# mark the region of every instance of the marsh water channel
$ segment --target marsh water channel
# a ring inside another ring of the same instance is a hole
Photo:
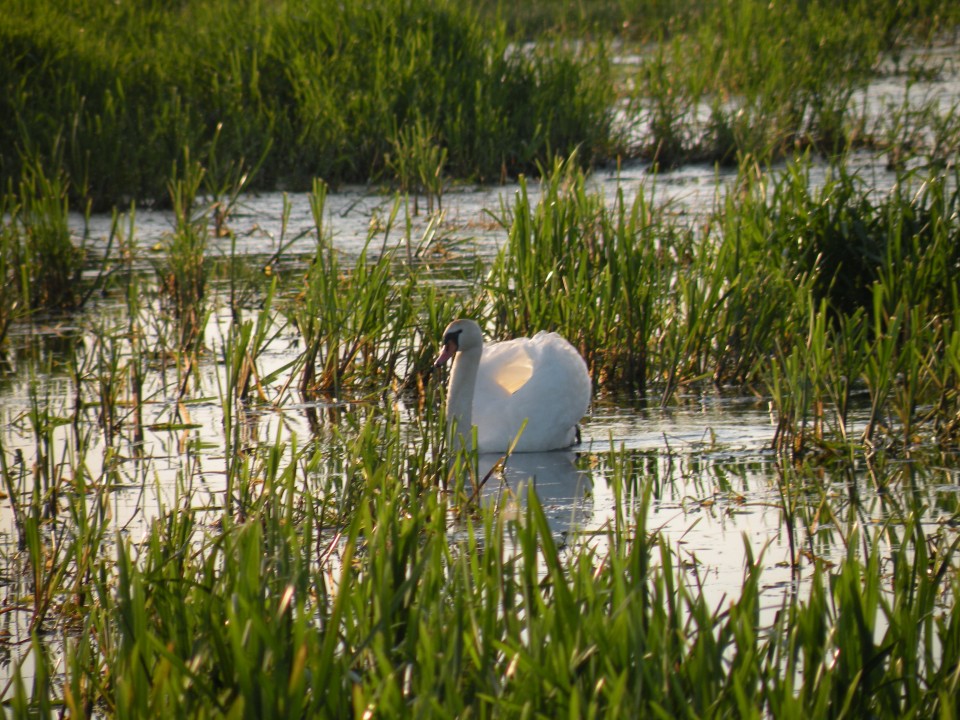
[[[524,503],[526,487],[534,486],[560,543],[603,545],[605,529],[624,508],[637,508],[646,489],[652,494],[646,530],[660,532],[712,604],[717,607],[738,594],[750,555],[763,565],[762,623],[768,622],[791,594],[801,594],[812,565],[839,563],[852,543],[887,542],[882,529],[900,520],[905,507],[922,508],[923,523],[933,528],[954,519],[960,493],[955,458],[931,453],[921,462],[905,456],[877,468],[866,454],[836,470],[825,464],[816,486],[801,494],[803,524],[789,521],[782,486],[795,470],[771,448],[777,422],[762,392],[713,390],[680,395],[663,408],[656,400],[598,392],[582,425],[582,443],[570,451],[511,456],[504,470],[483,485],[484,500],[509,514]],[[76,356],[95,357],[112,330],[128,324],[124,297],[94,298],[79,315],[38,318],[10,329],[8,356],[0,371],[0,441],[8,468],[28,476],[46,451],[53,466],[74,467],[79,461],[87,478],[111,478],[102,506],[115,533],[138,542],[156,519],[185,507],[209,511],[211,527],[222,510],[225,477],[222,350],[231,321],[227,281],[214,280],[209,295],[210,315],[196,381],[186,397],[179,397],[175,368],[161,356],[151,363],[144,390],[142,438],[104,438],[95,407],[77,410]],[[372,236],[370,247],[414,253],[419,242],[444,249],[442,255],[419,260],[436,264],[433,281],[455,285],[480,276],[506,238],[496,218],[517,193],[517,185],[449,188],[438,215],[425,213],[426,200],[404,228],[404,208],[388,234],[383,231],[398,198],[366,188],[341,188],[327,196],[323,221],[336,249],[354,261]],[[209,256],[237,259],[254,274],[273,262],[276,272],[301,273],[316,249],[316,227],[307,195],[272,193],[242,197],[228,219],[232,235],[210,238]],[[242,421],[245,442],[253,447],[285,442],[324,442],[365,405],[336,398],[332,408],[303,401],[292,388],[289,366],[302,351],[296,332],[277,315],[272,337],[259,359],[261,376],[271,376],[267,402],[255,405]],[[657,175],[638,165],[594,172],[590,185],[611,201],[620,189],[628,199],[640,191],[685,223],[702,222],[737,176],[734,172],[699,165]],[[23,659],[29,676],[30,578],[24,563],[15,502],[0,501],[0,687],[5,686]],[[146,305],[156,293],[152,260],[175,225],[171,212],[140,210],[122,222],[130,224]],[[896,180],[881,154],[853,155],[850,168],[880,192]],[[113,222],[111,216],[73,217],[74,229],[94,252],[104,253]],[[39,446],[30,418],[39,409],[52,419],[45,447]],[[612,468],[628,457],[632,476],[615,488]],[[878,491],[877,473],[893,480],[899,492]],[[828,169],[814,166],[810,182],[822,182]],[[117,397],[118,413],[131,412],[129,397]],[[857,433],[867,418],[865,406],[850,430]],[[497,458],[481,457],[481,472]],[[399,414],[415,423],[416,409]],[[62,506],[49,508],[55,524]],[[311,419],[318,409],[323,420],[319,427]]]

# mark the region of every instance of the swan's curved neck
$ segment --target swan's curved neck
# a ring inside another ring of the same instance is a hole
[[[475,387],[478,373],[482,348],[476,348],[457,353],[454,359],[448,387],[447,406],[448,439],[452,447],[461,448],[470,448],[472,435],[472,413]]]

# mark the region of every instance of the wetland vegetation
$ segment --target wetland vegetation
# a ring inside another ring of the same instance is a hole
[[[599,2],[590,6],[550,0],[510,8],[478,2],[467,9],[439,0],[117,3],[0,1],[0,278],[0,660],[4,711],[14,716],[459,717],[956,717],[960,683],[960,467],[960,217],[957,10],[953,2]],[[474,316],[494,339],[556,329],[581,350],[597,390],[582,446],[525,487],[523,457],[485,458],[446,447],[442,376],[431,368],[444,326],[456,315]],[[671,173],[693,162],[708,163],[714,181],[708,203],[692,208],[661,198]],[[477,183],[510,182],[496,205],[458,214]],[[664,426],[694,409],[705,424],[698,440],[679,442]],[[339,223],[370,195],[381,199],[351,243]],[[652,419],[654,442],[644,445],[615,418]],[[743,560],[719,573],[708,558],[711,542]],[[165,219],[160,232],[142,229],[151,212]],[[277,197],[276,219],[256,209]]]

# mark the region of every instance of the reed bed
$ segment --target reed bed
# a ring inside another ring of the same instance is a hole
[[[847,20],[814,3],[778,17],[751,0],[707,4],[669,22],[670,42],[644,71],[655,86],[653,159],[662,167],[687,157],[697,130],[688,123],[706,85],[748,104],[742,116],[714,97],[715,159],[738,161],[738,178],[710,211],[691,219],[656,201],[653,183],[633,195],[592,190],[584,170],[612,138],[605,59],[552,42],[521,52],[500,24],[475,26],[445,3],[311,4],[295,16],[286,4],[191,2],[177,9],[71,6],[70,17],[113,32],[76,34],[49,3],[9,3],[16,13],[0,15],[12,73],[1,73],[18,122],[0,146],[0,173],[17,178],[1,200],[0,461],[4,510],[0,651],[8,669],[0,700],[14,716],[270,716],[953,717],[960,683],[960,624],[955,450],[960,436],[957,258],[960,179],[947,162],[953,124],[939,115],[941,156],[906,142],[893,189],[880,193],[838,162],[814,189],[812,152],[772,171],[764,162],[792,147],[829,154],[853,146],[848,105],[877,52],[897,44],[890,6],[852,4]],[[692,397],[753,394],[771,407],[770,445],[737,454],[701,442],[695,451],[589,446],[575,463],[611,496],[605,523],[556,532],[535,488],[521,495],[496,468],[481,478],[479,457],[446,446],[442,375],[430,368],[444,324],[460,314],[476,316],[492,339],[551,329],[567,335],[587,359],[600,402],[618,395],[679,409]],[[685,510],[730,518],[750,504],[774,507],[787,550],[782,561],[746,541],[738,591],[717,600],[698,560],[652,521],[652,507],[676,494]],[[285,237],[264,267],[213,254],[213,240],[235,249],[234,212],[242,192],[280,180],[310,184],[313,253],[287,257]],[[445,241],[441,199],[453,176],[497,177],[532,168],[495,215],[505,242],[488,267],[444,271],[461,246]],[[104,258],[92,256],[66,223],[71,198],[114,199],[128,194],[139,199],[165,194],[176,215],[168,240],[155,250],[139,246],[133,221],[116,214]],[[374,176],[397,182],[396,203],[353,256],[337,248],[327,213],[328,186],[331,181]],[[700,20],[719,26],[725,42],[776,19],[769,37],[796,36],[762,89],[746,55],[710,53]],[[780,92],[828,25],[824,56],[792,97]],[[672,75],[693,46],[711,80]],[[408,194],[432,196],[438,211],[418,226]],[[764,579],[774,561],[789,569],[787,587],[773,596]],[[28,120],[28,111],[70,119],[52,129]],[[198,117],[200,87],[212,95],[210,117]],[[133,63],[129,47],[139,42],[154,62]],[[903,3],[896,6],[920,26],[930,17]],[[67,318],[59,334],[43,332],[42,320]],[[843,79],[824,70],[846,57]]]
[[[231,301],[231,285],[200,299],[218,320],[199,337],[190,367],[163,368],[179,351],[178,318],[166,312],[161,295],[137,292],[151,277],[130,275],[110,287],[123,301],[119,323],[101,317],[84,330],[92,340],[29,361],[37,379],[62,373],[73,391],[55,395],[44,381],[28,384],[29,409],[1,435],[4,485],[17,537],[4,561],[19,580],[7,610],[29,619],[4,699],[13,714],[67,712],[74,716],[148,714],[341,715],[351,713],[452,715],[685,714],[930,716],[955,712],[958,659],[956,496],[936,500],[946,523],[930,524],[926,501],[907,489],[935,483],[922,461],[903,474],[902,453],[917,457],[955,413],[954,296],[950,274],[956,186],[945,177],[924,177],[923,192],[873,196],[844,174],[818,192],[810,191],[802,166],[774,181],[751,170],[705,226],[694,230],[641,194],[630,202],[588,190],[578,164],[559,161],[545,174],[535,203],[524,182],[499,218],[509,240],[483,283],[445,294],[428,281],[431,236],[398,239],[396,252],[372,244],[347,265],[326,231],[324,184],[312,192],[317,250],[297,278],[274,276],[252,315]],[[651,501],[675,482],[670,450],[661,469],[616,447],[592,457],[594,479],[612,488],[611,521],[596,532],[559,540],[532,490],[516,512],[481,499],[475,457],[447,455],[440,385],[427,369],[446,318],[463,306],[476,308],[494,335],[535,327],[563,330],[582,347],[603,393],[629,385],[668,404],[720,381],[767,387],[780,423],[772,440],[780,452],[775,478],[797,591],[783,594],[776,614],[762,613],[764,549],[748,547],[740,593],[715,606],[696,569],[664,535],[648,525]],[[867,288],[841,288],[826,246],[807,253],[798,235],[846,246],[844,207],[854,208],[882,252],[853,279]],[[148,493],[161,461],[153,444],[182,436],[174,480],[133,537],[118,524],[117,492]],[[867,458],[874,483],[885,489],[884,523],[865,522],[851,463]],[[305,403],[311,432],[301,435],[282,421],[268,438],[258,434],[256,417]],[[215,404],[218,462],[188,436],[198,426],[190,413]],[[853,390],[864,390],[872,403],[867,429],[857,436],[844,413]],[[302,346],[279,368],[267,365],[269,348],[293,330]],[[848,477],[849,495],[827,492],[822,475]],[[153,326],[169,349],[149,351],[141,334]],[[760,292],[769,306],[766,321],[750,314]],[[822,526],[836,528],[825,545]]]
[[[37,523],[25,522],[26,548],[34,563],[38,595],[74,619],[61,630],[65,659],[59,668],[34,634],[30,651],[36,666],[31,686],[15,679],[8,702],[14,714],[63,710],[74,716],[176,713],[329,716],[369,712],[388,714],[653,714],[842,715],[854,710],[880,716],[928,716],[953,712],[958,680],[955,545],[928,556],[931,541],[913,514],[865,539],[862,557],[856,523],[848,524],[849,555],[836,569],[814,564],[805,597],[790,594],[772,627],[758,628],[762,561],[750,559],[740,596],[713,608],[665,539],[645,526],[652,485],[647,484],[636,505],[628,502],[629,456],[613,457],[610,479],[616,489],[618,523],[575,549],[559,547],[534,493],[516,522],[487,506],[451,520],[457,497],[439,493],[428,476],[445,473],[446,461],[404,451],[391,420],[373,414],[358,423],[335,451],[344,474],[330,475],[329,450],[280,441],[274,448],[242,457],[240,474],[256,491],[247,498],[246,521],[224,516],[222,527],[209,525],[209,512],[169,508],[140,540],[111,536],[75,493],[77,538],[59,542]],[[907,540],[892,558],[896,571],[883,572],[885,532]]]
[[[768,391],[781,422],[773,445],[800,451],[807,440],[849,439],[847,429],[851,394],[863,390],[871,397],[871,411],[861,439],[865,443],[896,441],[909,448],[924,433],[953,432],[955,412],[950,349],[955,341],[957,177],[953,173],[905,174],[886,197],[874,192],[842,168],[818,190],[813,190],[804,163],[797,163],[771,183],[769,176],[744,167],[736,193],[730,193],[700,230],[675,222],[640,193],[631,203],[619,193],[611,202],[585,189],[585,175],[572,164],[558,164],[542,183],[540,201],[532,207],[524,185],[500,218],[509,240],[486,280],[482,295],[495,335],[511,336],[548,328],[562,332],[578,345],[600,387],[629,387],[670,404],[679,389],[713,384]]]
[[[910,44],[948,39],[960,20],[953,2],[809,3],[784,9],[755,0],[714,0],[696,3],[595,3],[588,6],[551,0],[493,11],[487,2],[455,7],[444,0],[394,1],[355,6],[321,0],[304,4],[195,0],[178,8],[110,6],[4,0],[0,36],[5,47],[0,112],[11,121],[0,128],[0,183],[18,183],[26,168],[40,163],[51,177],[63,176],[72,203],[106,209],[132,201],[167,205],[174,164],[186,150],[205,165],[213,188],[247,174],[251,189],[310,190],[312,180],[385,183],[439,200],[445,184],[465,179],[491,182],[530,173],[574,152],[584,165],[641,157],[664,169],[695,160],[734,165],[749,157],[766,163],[806,149],[831,157],[863,146],[888,151],[893,165],[919,155],[936,164],[947,164],[958,148],[957,109],[929,102],[891,100],[891,113],[867,109],[862,97],[870,79],[891,75],[904,76],[908,91],[928,78],[952,73],[949,64],[915,58],[900,63]],[[630,56],[638,40],[644,42],[636,68],[625,70],[610,62],[615,51]]]
[[[0,182],[18,179],[28,157],[69,178],[71,196],[103,208],[131,201],[167,204],[171,169],[186,149],[210,171],[212,186],[249,172],[253,189],[281,187],[308,191],[315,176],[332,183],[407,180],[405,172],[394,167],[398,147],[419,128],[427,128],[435,139],[417,154],[439,153],[428,172],[489,181],[528,170],[551,153],[567,154],[580,144],[584,158],[610,144],[611,85],[603,71],[605,60],[592,53],[576,54],[557,43],[540,45],[534,52],[513,52],[502,24],[479,21],[471,10],[444,1],[420,0],[414,3],[386,0],[370,5],[331,2],[291,3],[196,1],[178,7],[40,3],[4,0],[0,33],[4,47],[0,115],[11,120],[0,131]]]

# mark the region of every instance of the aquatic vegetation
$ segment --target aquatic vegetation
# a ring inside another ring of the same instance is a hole
[[[195,347],[201,337],[206,324],[205,299],[209,261],[206,255],[208,236],[208,215],[206,211],[196,214],[194,206],[203,176],[203,168],[186,157],[183,177],[175,180],[170,189],[176,225],[169,237],[169,242],[164,255],[164,263],[156,270],[160,276],[162,292],[169,300],[178,323],[178,348],[187,350]]]
[[[374,249],[375,232],[371,230],[364,247],[351,266],[346,267],[325,228],[324,205],[327,189],[323,183],[316,182],[310,198],[317,239],[316,251],[305,270],[304,282],[292,302],[284,303],[283,311],[297,329],[304,344],[304,353],[297,364],[299,376],[298,387],[304,399],[327,398],[337,402],[379,393],[388,387],[406,385],[410,374],[430,366],[418,337],[422,299],[418,293],[419,279],[415,264],[410,264],[424,247],[414,250],[409,236],[405,244],[407,264],[401,264],[402,253],[396,248]],[[400,206],[399,198],[394,207],[394,217]],[[423,241],[429,243],[431,236],[428,232]]]
[[[15,310],[14,303],[19,305],[21,313],[47,309],[73,309],[83,304],[84,296],[80,276],[85,260],[85,248],[73,238],[68,222],[69,208],[67,181],[58,173],[50,176],[39,163],[25,169],[15,193],[7,195],[3,203],[2,248],[7,314]]]
[[[885,73],[883,62],[886,52],[899,57],[908,38],[931,39],[939,32],[952,33],[957,21],[956,9],[945,7],[932,13],[895,3],[810,3],[781,7],[754,0],[721,0],[679,10],[668,27],[672,32],[668,37],[651,30],[660,42],[629,77],[631,116],[636,126],[636,152],[665,169],[686,162],[707,161],[735,165],[748,157],[766,164],[808,150],[832,157],[862,146],[889,146],[894,162],[901,162],[903,145],[911,145],[910,157],[924,156],[941,163],[945,149],[957,146],[956,107],[945,112],[936,108],[919,109],[916,102],[905,103],[897,113],[872,115],[860,104],[869,79]]]
[[[576,549],[559,546],[534,493],[516,522],[488,508],[448,520],[455,498],[438,492],[428,477],[443,470],[444,461],[402,452],[394,424],[371,413],[335,446],[349,458],[342,481],[325,471],[325,451],[287,439],[266,452],[240,455],[248,496],[244,519],[210,528],[201,508],[163,513],[140,542],[104,537],[104,516],[90,515],[76,505],[83,543],[52,546],[26,522],[27,544],[44,561],[34,566],[45,598],[69,579],[78,633],[67,635],[63,685],[51,681],[56,669],[38,639],[30,650],[37,668],[31,688],[15,680],[10,707],[23,712],[57,702],[82,713],[228,712],[340,714],[372,707],[389,714],[424,708],[509,714],[526,705],[555,715],[589,707],[609,713],[700,710],[838,713],[847,706],[884,717],[913,712],[926,715],[951,708],[956,689],[957,581],[952,546],[927,554],[932,539],[912,515],[866,539],[866,557],[860,560],[857,530],[847,537],[848,555],[835,570],[814,563],[806,596],[787,595],[772,627],[759,630],[763,562],[750,551],[740,595],[714,608],[664,537],[647,527],[652,484],[647,483],[634,507],[623,484],[633,474],[626,456],[610,456],[620,522]],[[883,533],[912,540],[895,553],[896,572],[882,571]],[[79,550],[111,546],[108,560]],[[426,483],[411,485],[404,480],[411,472]],[[74,576],[72,558],[88,563]],[[176,507],[195,502],[187,496],[176,499]]]
[[[442,198],[445,182],[444,172],[448,151],[437,142],[436,133],[430,129],[421,118],[411,125],[398,130],[396,137],[392,142],[393,152],[385,156],[385,164],[391,171],[399,184],[400,192],[406,195],[413,193],[414,207],[414,215],[418,214],[418,196],[421,192],[427,196],[427,213],[433,213],[435,200],[438,210],[442,210]]]
[[[836,428],[844,438],[850,391],[859,381],[867,387],[872,407],[862,439],[873,443],[876,430],[882,426],[887,434],[900,435],[905,447],[914,442],[919,419],[941,423],[945,416],[935,419],[939,411],[920,417],[918,408],[936,399],[942,376],[949,366],[938,349],[949,342],[957,310],[955,222],[958,196],[955,176],[930,172],[914,193],[909,175],[882,197],[841,174],[840,181],[827,180],[820,198],[809,192],[809,183],[795,177],[776,185],[768,202],[774,211],[764,214],[763,236],[785,240],[775,247],[776,262],[806,287],[803,304],[810,308],[807,339],[781,337],[770,383],[772,389],[784,380],[795,385],[788,395],[796,400],[809,390],[810,398],[792,410],[782,407],[781,420],[799,410],[800,415],[790,422],[792,435],[798,433],[815,407],[819,415],[827,398],[837,410]],[[774,390],[775,402],[787,396]]]
[[[658,177],[605,193],[584,170],[611,139],[607,49],[545,42],[514,45],[501,24],[472,28],[446,3],[327,4],[223,3],[203,0],[174,8],[71,5],[70,13],[112,33],[73,33],[47,3],[16,3],[18,25],[0,12],[0,36],[11,41],[4,61],[29,73],[4,74],[17,152],[0,143],[0,172],[13,179],[0,204],[0,342],[0,569],[0,702],[13,715],[467,716],[949,717],[956,715],[960,664],[957,457],[960,428],[960,329],[957,282],[960,178],[946,163],[955,125],[949,112],[896,117],[862,141],[900,156],[890,189],[874,187],[848,165],[815,163],[853,144],[849,93],[874,67],[875,53],[899,43],[894,11],[923,24],[925,14],[909,3],[852,4],[846,20],[816,2],[776,17],[752,0],[642,10],[669,23],[670,40],[647,68],[660,171],[713,143],[714,158],[739,163],[711,205],[689,214],[657,196]],[[443,371],[431,368],[445,324],[454,316],[476,317],[491,340],[556,329],[584,355],[596,389],[594,415],[628,413],[654,437],[645,447],[612,420],[560,463],[570,486],[551,499],[551,476],[526,477],[518,455],[489,458],[447,444]],[[70,227],[70,197],[154,196],[168,193],[170,230],[148,248],[137,236],[136,211],[114,213],[101,258]],[[474,255],[470,222],[446,221],[452,177],[500,178],[527,169],[489,223],[496,254]],[[341,244],[321,170],[333,181],[359,177],[398,182],[400,193],[378,205],[356,245]],[[240,253],[246,189],[310,182],[295,228],[289,196],[277,197],[280,235]],[[760,420],[756,437],[734,446],[718,438],[710,409],[732,394]],[[669,423],[684,412],[704,417],[702,437],[676,437]],[[757,36],[765,45],[720,51],[699,20],[721,27],[723,42]],[[702,50],[705,79],[671,60],[691,43]],[[742,565],[717,573],[704,555],[741,549]],[[147,31],[151,27],[150,63],[132,61],[127,44]],[[405,198],[412,192],[445,204],[423,219]],[[71,119],[62,129],[27,122],[27,110]],[[599,2],[592,11],[599,27],[628,8]],[[892,149],[894,131],[913,122],[921,139]],[[796,35],[776,67],[772,53],[792,21]],[[751,52],[770,63],[767,88],[753,70]],[[704,98],[715,135],[697,139]],[[519,5],[503,23],[540,22]],[[197,115],[200,85],[210,96],[210,117]],[[775,168],[757,160],[810,150]],[[818,36],[823,56],[803,75]],[[57,163],[40,161],[56,135]],[[782,94],[789,75],[797,75],[796,95]],[[695,526],[712,525],[698,546]]]
[[[426,122],[451,176],[489,180],[528,171],[552,153],[567,154],[580,145],[582,160],[610,143],[611,83],[596,52],[575,54],[558,42],[530,53],[510,51],[511,41],[501,23],[479,21],[469,9],[440,0],[382,0],[371,5],[322,0],[304,3],[193,1],[177,7],[6,2],[0,15],[0,39],[5,49],[0,66],[0,115],[11,120],[0,129],[0,182],[20,178],[26,153],[68,178],[73,196],[102,207],[136,201],[166,204],[172,165],[186,149],[209,168],[217,182],[242,167],[257,169],[251,189],[283,187],[306,191],[317,175],[332,183],[392,179],[386,159],[403,130]]]
[[[910,446],[918,433],[953,420],[953,394],[946,391],[950,362],[939,349],[951,343],[956,307],[957,179],[949,173],[905,174],[889,193],[879,194],[842,169],[814,190],[808,176],[809,165],[797,162],[774,179],[748,166],[741,171],[738,192],[728,194],[700,233],[673,221],[640,192],[631,205],[619,194],[611,205],[599,194],[586,191],[584,175],[574,166],[559,164],[542,180],[540,201],[533,207],[523,182],[514,203],[499,217],[509,239],[486,279],[480,300],[498,336],[524,335],[542,328],[559,330],[580,348],[599,387],[631,387],[644,394],[656,392],[664,405],[671,402],[680,388],[704,385],[766,387],[780,419],[773,445],[799,452],[810,439],[822,443],[832,433],[847,441],[851,394],[865,389],[872,407],[862,438],[874,444],[877,430]]]
[[[671,261],[692,243],[688,231],[659,222],[662,210],[653,208],[642,193],[631,201],[621,195],[613,209],[608,209],[602,196],[587,191],[584,176],[573,164],[557,162],[541,181],[539,201],[533,205],[524,179],[513,204],[503,208],[499,221],[507,231],[508,243],[493,263],[482,292],[497,336],[529,335],[542,329],[554,330],[570,340],[586,359],[595,381],[603,385],[625,385],[643,391],[659,371],[650,357],[655,333],[664,320],[666,292],[672,280]]]
[[[0,471],[16,537],[4,558],[21,580],[9,589],[17,613],[30,618],[4,698],[15,713],[60,706],[78,714],[269,712],[310,716],[367,710],[508,714],[528,706],[546,713],[754,712],[839,714],[844,707],[882,716],[952,712],[957,680],[956,496],[938,498],[939,525],[925,516],[938,472],[917,460],[907,474],[897,456],[934,431],[933,406],[943,433],[956,406],[957,341],[948,276],[956,213],[931,176],[928,196],[893,192],[878,200],[852,202],[894,238],[904,216],[928,218],[929,238],[910,230],[911,251],[894,242],[870,276],[871,306],[846,312],[817,282],[820,266],[771,228],[795,226],[831,194],[800,196],[801,167],[772,185],[751,167],[702,229],[693,231],[641,193],[631,203],[590,190],[575,163],[556,162],[533,201],[525,181],[499,218],[508,240],[483,281],[444,290],[432,282],[433,220],[419,241],[375,227],[357,256],[334,248],[322,182],[311,193],[315,254],[283,262],[251,316],[236,303],[233,283],[206,285],[202,301],[216,319],[190,369],[164,370],[167,344],[151,351],[145,329],[176,327],[157,294],[137,290],[157,275],[131,273],[115,283],[120,317],[99,317],[58,357],[37,353],[31,372],[42,378],[65,366],[69,392],[52,395],[48,383],[27,382],[28,412],[3,421]],[[702,510],[729,494],[736,508],[742,461],[666,449],[647,456],[615,448],[587,451],[581,460],[611,493],[610,521],[591,533],[557,532],[535,490],[505,501],[483,488],[476,455],[447,453],[441,382],[427,374],[445,320],[464,307],[475,307],[493,333],[539,325],[573,332],[604,393],[635,381],[617,370],[644,366],[646,389],[669,406],[717,381],[766,384],[778,422],[773,440],[780,453],[761,460],[790,544],[786,562],[797,587],[778,596],[779,612],[765,611],[763,548],[749,545],[737,594],[717,604],[696,560],[650,523],[652,502],[662,500],[680,475],[703,475]],[[138,537],[117,528],[125,511],[116,498],[130,492],[157,499]],[[864,438],[852,429],[851,392],[865,388],[876,413]],[[861,506],[864,477],[852,467],[867,461],[883,512]],[[739,330],[762,292],[769,316]],[[293,333],[299,346],[291,353],[271,349]],[[163,491],[150,491],[160,473],[176,477]],[[277,415],[265,437],[257,426],[263,413]],[[50,651],[50,630],[57,630],[62,662]],[[299,432],[290,413],[306,415],[308,432]],[[117,231],[126,251],[137,252],[135,240]]]

